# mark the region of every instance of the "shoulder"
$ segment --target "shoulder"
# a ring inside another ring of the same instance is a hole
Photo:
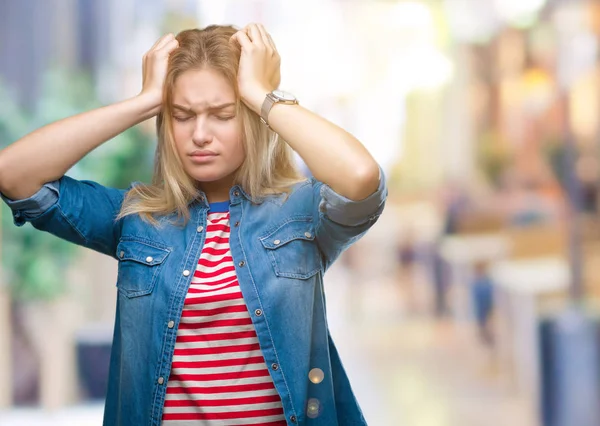
[[[316,181],[314,179],[310,178],[294,184],[290,188],[288,192],[265,195],[260,204],[267,204],[272,203],[281,206],[291,202],[293,203],[302,200],[306,201],[307,198],[312,198],[314,187]]]

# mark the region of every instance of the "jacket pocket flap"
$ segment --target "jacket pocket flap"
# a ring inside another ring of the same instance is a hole
[[[312,221],[312,217],[307,217],[303,218],[293,219],[285,223],[267,235],[260,238],[263,245],[266,249],[276,249],[294,240],[300,240],[313,241],[315,238],[314,227]]]
[[[120,261],[130,260],[150,266],[161,264],[171,251],[166,248],[162,248],[150,243],[138,240],[121,240],[117,247],[117,256]]]

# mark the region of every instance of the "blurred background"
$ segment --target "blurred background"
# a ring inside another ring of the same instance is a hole
[[[273,36],[282,57],[282,88],[295,94],[305,106],[347,129],[362,141],[386,171],[390,192],[385,212],[370,233],[345,253],[325,276],[330,326],[369,424],[412,426],[596,426],[600,424],[600,324],[597,306],[600,295],[600,231],[598,195],[600,179],[600,0],[302,0],[0,0],[0,148],[48,122],[136,95],[141,87],[141,57],[162,34],[212,24],[263,23]],[[115,306],[116,260],[70,245],[27,226],[16,229],[6,205],[2,209],[2,263],[0,281],[0,425],[101,425]],[[149,182],[156,141],[152,122],[143,123],[102,146],[68,171],[70,176],[122,188],[135,180]]]

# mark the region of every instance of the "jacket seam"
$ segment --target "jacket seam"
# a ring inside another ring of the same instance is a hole
[[[169,246],[165,244],[157,243],[154,241],[140,237],[134,236],[136,237],[130,236],[121,236],[119,239],[119,243],[124,242],[137,242],[157,249],[166,251],[170,253],[173,250]]]
[[[87,246],[89,245],[89,241],[84,235],[77,227],[69,218],[64,212],[60,204],[56,203],[61,215],[68,223],[79,235],[83,240],[84,244]]]

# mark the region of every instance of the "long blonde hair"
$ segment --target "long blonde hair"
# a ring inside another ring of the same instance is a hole
[[[176,36],[180,46],[171,53],[164,85],[162,111],[157,117],[156,125],[158,140],[154,163],[154,173],[151,185],[142,184],[134,185],[127,193],[117,219],[134,214],[139,214],[141,218],[155,225],[159,224],[157,218],[175,213],[185,224],[189,219],[189,204],[198,197],[198,182],[186,173],[174,144],[172,128],[172,100],[175,81],[183,73],[189,70],[204,69],[209,68],[222,74],[234,88],[237,102],[236,111],[240,118],[242,136],[246,155],[243,163],[235,174],[234,184],[239,184],[254,202],[260,202],[261,198],[269,194],[289,193],[292,186],[304,179],[296,167],[291,148],[273,132],[261,123],[259,116],[252,111],[241,101],[237,85],[237,78],[241,48],[237,43],[230,43],[230,38],[237,30],[231,26],[210,26],[203,29],[184,30]]]

